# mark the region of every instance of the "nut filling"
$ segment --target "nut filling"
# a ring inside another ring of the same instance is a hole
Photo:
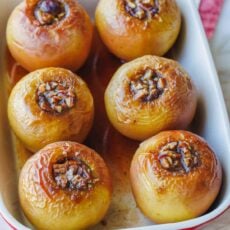
[[[37,91],[37,102],[40,108],[45,111],[48,112],[61,113],[70,109],[75,105],[76,101],[76,97],[73,86],[68,86],[66,82],[63,82],[51,81],[49,82],[41,83],[38,88]]]
[[[163,93],[166,86],[166,80],[158,73],[150,69],[146,69],[144,73],[141,73],[139,77],[136,79],[131,81],[130,84],[130,90],[133,96],[134,101],[135,100],[140,100],[144,102],[149,102],[154,100],[160,97]]]
[[[93,177],[90,167],[81,160],[77,158],[67,159],[69,158],[65,158],[60,160],[59,160],[54,164],[53,165],[53,176],[55,181],[60,188],[70,190],[86,191],[92,189],[95,184],[98,180],[98,179]]]
[[[159,12],[159,7],[158,0],[124,0],[125,4],[125,8],[128,13],[132,16],[137,18],[141,20],[148,19],[150,19]]]
[[[159,154],[158,158],[162,167],[170,171],[177,171],[189,173],[193,168],[198,167],[200,163],[199,154],[194,150],[192,146],[190,146],[187,142],[183,141],[180,141],[176,142],[171,142],[162,147]]]
[[[35,17],[41,25],[50,25],[54,23],[59,21],[65,17],[66,13],[65,5],[62,3],[56,0],[43,0],[39,1],[35,9],[34,13]]]

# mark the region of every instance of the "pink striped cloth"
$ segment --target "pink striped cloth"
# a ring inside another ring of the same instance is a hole
[[[222,5],[223,7],[224,0],[201,0],[200,3],[199,7],[199,11],[204,28],[209,39],[213,36],[218,20],[221,11]]]

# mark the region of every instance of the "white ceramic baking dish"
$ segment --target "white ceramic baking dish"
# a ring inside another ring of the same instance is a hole
[[[190,129],[196,133],[204,137],[211,145],[217,154],[222,164],[224,173],[223,184],[220,194],[210,210],[205,214],[197,218],[177,223],[156,225],[148,220],[144,220],[142,226],[138,225],[138,229],[158,229],[162,230],[179,229],[195,229],[200,227],[221,215],[230,206],[230,135],[229,122],[221,89],[217,74],[211,56],[206,38],[195,5],[194,0],[177,0],[181,9],[183,17],[183,24],[179,39],[172,50],[172,56],[182,64],[192,77],[199,91],[199,103],[195,119]],[[17,196],[17,176],[14,161],[13,146],[11,141],[10,130],[8,125],[6,112],[7,94],[3,84],[6,71],[4,59],[5,57],[5,28],[8,16],[13,8],[20,0],[1,0],[0,9],[0,35],[1,39],[0,66],[0,214],[12,229],[29,229],[28,225],[20,218],[21,214]],[[92,16],[93,14],[97,0],[82,0],[81,2],[87,9]],[[121,223],[120,226],[127,228],[132,227]],[[122,219],[118,219],[117,222],[122,221]],[[107,229],[111,227],[107,226]]]

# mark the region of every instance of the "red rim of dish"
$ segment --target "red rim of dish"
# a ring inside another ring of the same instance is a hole
[[[229,206],[217,215],[214,217],[210,219],[205,222],[204,222],[192,227],[185,228],[179,229],[182,230],[198,230],[198,228],[207,224],[217,219],[227,211],[230,207],[230,204]],[[0,215],[5,222],[12,230],[19,230],[11,224],[0,211]]]
[[[5,224],[6,222],[8,226],[13,230],[19,230],[11,224],[0,211],[0,215],[1,217],[5,222]]]

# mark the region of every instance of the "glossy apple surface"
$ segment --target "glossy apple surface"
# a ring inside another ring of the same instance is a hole
[[[149,54],[161,56],[167,52],[173,45],[180,31],[181,19],[180,11],[175,1],[173,0],[155,0],[145,1],[139,0],[135,1],[125,0],[100,0],[96,9],[95,20],[97,28],[103,41],[109,50],[118,57],[124,60],[131,60],[138,57]],[[138,11],[142,13],[138,15]],[[132,7],[129,7],[130,3]]]
[[[190,132],[184,131],[165,131],[156,135],[141,143],[134,156],[131,165],[130,173],[133,192],[137,204],[144,214],[156,223],[168,223],[181,221],[197,217],[206,212],[214,201],[217,196],[220,189],[222,178],[222,171],[220,163],[215,154],[204,139]]]
[[[189,125],[193,118],[195,113],[197,102],[197,92],[192,80],[186,72],[178,62],[169,59],[147,55],[124,64],[116,71],[109,83],[105,92],[105,106],[108,117],[113,126],[122,134],[132,139],[143,140],[163,130],[174,129],[184,129]]]
[[[19,180],[19,192],[20,202],[22,209],[29,220],[37,229],[55,229],[59,230],[80,229],[84,229],[96,224],[103,218],[106,213],[110,203],[112,190],[111,179],[106,165],[102,158],[93,150],[83,145],[73,142],[57,142],[48,145],[32,156],[26,163],[22,169]]]
[[[57,141],[71,140],[72,141],[83,142],[90,130],[93,122],[94,114],[94,105],[93,98],[86,84],[81,78],[70,71],[65,69],[51,67],[53,68],[44,68],[30,73],[21,79],[14,87],[10,95],[8,103],[8,118],[12,129],[16,135],[23,143],[27,148],[33,152],[37,151],[49,143]],[[55,84],[60,83],[60,90],[49,88],[53,81]],[[38,91],[45,85],[45,92],[40,95]],[[68,109],[67,105],[70,103],[71,105]],[[73,94],[72,99],[69,94]],[[67,101],[71,99],[71,103]]]
[[[26,69],[30,71],[46,67],[62,67],[74,71],[80,68],[84,63],[89,53],[91,46],[93,28],[89,17],[84,9],[77,1],[71,0],[40,0],[42,1],[33,0],[29,1],[23,1],[14,9],[8,21],[6,33],[8,47],[13,57]],[[36,13],[39,6],[45,11],[51,12],[44,15],[44,21],[42,21],[41,16],[35,16],[40,14]],[[58,9],[59,6],[57,4],[61,4],[62,8]],[[61,13],[57,15],[56,11]],[[54,20],[51,19],[55,16]]]

